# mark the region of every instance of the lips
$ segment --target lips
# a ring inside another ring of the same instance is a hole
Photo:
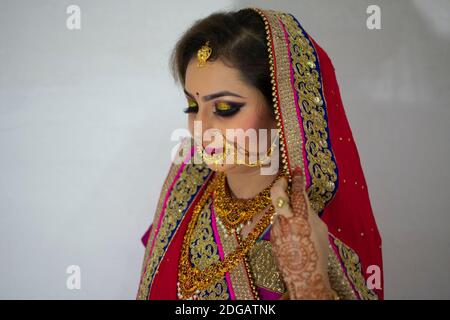
[[[208,146],[203,148],[205,149],[204,150],[206,154],[211,155],[215,155],[223,153],[223,148],[221,147],[222,148]]]

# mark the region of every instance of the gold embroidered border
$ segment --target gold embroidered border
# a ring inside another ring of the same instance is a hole
[[[299,166],[304,170],[304,166],[302,148],[303,143],[295,106],[295,98],[290,79],[290,64],[288,51],[286,45],[283,31],[275,11],[268,10],[262,11],[265,15],[269,23],[273,48],[271,48],[274,59],[274,65],[276,88],[279,100],[277,105],[283,128],[277,123],[278,129],[282,131],[282,135],[286,144],[285,157],[287,157],[291,171]]]
[[[147,243],[145,252],[143,264],[141,270],[141,277],[145,269],[146,265],[154,237],[158,227],[158,224],[162,209],[162,207],[166,195],[170,186],[170,185],[179,169],[180,169],[180,165],[172,164],[170,167],[168,175],[167,175],[160,194],[155,215],[154,216],[150,233]]]
[[[171,184],[180,168],[181,165],[172,163],[170,167],[169,172],[165,180],[160,194],[156,211],[154,217],[149,237],[147,243],[145,251],[144,258],[141,270],[141,275],[140,284],[138,292],[137,299],[146,299],[148,292],[148,288],[147,283],[143,283],[144,279],[144,275],[149,264],[149,261],[148,261],[154,237],[158,230],[158,224],[162,211],[162,206],[164,202],[165,197],[168,191]]]
[[[311,186],[308,191],[309,197],[316,212],[321,211],[329,200],[333,197],[335,190],[335,183],[337,179],[336,164],[330,147],[328,141],[329,136],[328,131],[328,126],[326,118],[326,107],[322,90],[322,84],[319,80],[319,62],[316,58],[315,49],[295,19],[290,14],[279,13],[277,16],[282,20],[289,38],[289,44],[294,74],[294,85],[297,92],[298,100],[298,104],[300,108],[305,138],[304,144],[308,161],[308,170],[312,179]]]
[[[328,269],[328,275],[330,283],[332,289],[335,290],[341,300],[353,300],[357,299],[356,295],[348,279],[343,270],[340,262],[336,255],[336,254],[331,244],[329,244]]]
[[[333,237],[334,244],[338,249],[339,255],[344,264],[346,271],[348,277],[353,286],[358,293],[360,299],[365,300],[377,300],[378,298],[377,294],[373,291],[368,288],[364,277],[362,273],[362,269],[358,255],[349,247],[337,238]]]
[[[144,258],[141,269],[141,280],[146,268],[147,264],[152,245],[153,240],[156,232],[157,232],[158,224],[162,210],[162,206],[170,186],[174,179],[181,166],[180,158],[182,159],[186,157],[186,153],[191,152],[188,150],[193,143],[193,139],[186,138],[182,140],[180,147],[177,154],[178,156],[177,161],[172,162],[161,189],[157,206],[153,220],[152,224],[152,228],[150,232],[145,250]]]
[[[162,206],[170,186],[174,179],[181,166],[181,162],[172,162],[163,184],[159,197],[159,198],[152,224],[152,228],[150,232],[146,247],[143,261],[141,269],[140,284],[138,292],[137,299],[146,299],[148,292],[142,292],[145,290],[143,282],[144,274],[146,271],[154,237],[158,230],[158,224],[162,211]],[[186,144],[186,140],[183,140],[178,152],[180,152]]]
[[[138,299],[147,299],[152,281],[161,260],[183,217],[189,206],[192,202],[191,199],[199,190],[202,186],[205,180],[211,171],[205,164],[195,164],[187,163],[183,169],[179,177],[170,193],[164,213],[160,228],[156,235],[156,239],[145,271],[142,276],[138,294]],[[151,245],[150,238],[148,244]]]
[[[203,270],[211,265],[220,261],[220,257],[217,244],[215,241],[212,225],[211,214],[212,216],[210,205],[211,207],[212,197],[206,203],[200,214],[196,223],[192,238],[193,238],[190,245],[191,261],[194,267]],[[227,284],[225,278],[222,278],[208,288],[201,291],[198,295],[198,300],[228,300],[229,296],[227,288]]]
[[[311,184],[307,189],[312,208],[319,213],[336,193],[337,167],[328,138],[328,125],[326,119],[326,108],[319,71],[319,62],[316,57],[315,49],[305,33],[297,22],[291,15],[271,10],[262,10],[255,8],[257,12],[267,19],[270,27],[267,38],[273,42],[273,49],[269,48],[274,57],[275,77],[276,88],[273,94],[279,99],[276,105],[279,109],[280,119],[284,127],[277,123],[278,129],[282,131],[285,138],[290,170],[300,166],[305,173],[303,154],[303,145],[305,147]],[[301,112],[302,124],[298,121],[295,102],[298,103]],[[292,87],[290,75],[291,65],[292,60],[294,79],[294,87]],[[288,35],[289,43],[286,42],[283,27],[284,26]],[[305,137],[305,142],[302,138],[300,125],[302,126]],[[295,101],[294,92],[297,92],[298,101]]]
[[[234,292],[236,300],[256,300],[252,290],[248,276],[250,276],[247,272],[243,259],[242,258],[237,266],[229,272],[232,289]],[[222,246],[225,256],[237,249],[238,243],[236,236],[229,236],[225,239],[225,233],[219,226],[218,230],[219,236],[219,240]]]

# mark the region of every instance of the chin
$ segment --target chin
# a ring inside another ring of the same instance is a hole
[[[223,164],[219,165],[209,164],[207,162],[207,166],[212,170],[217,172],[221,172],[225,173],[230,171],[231,170],[237,166],[233,164]]]

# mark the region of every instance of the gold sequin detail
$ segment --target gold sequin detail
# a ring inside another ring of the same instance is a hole
[[[192,265],[200,270],[203,270],[215,263],[219,262],[220,260],[217,243],[215,241],[212,227],[211,212],[210,206],[212,201],[211,197],[206,203],[197,221],[193,234],[193,238],[190,247],[191,260]],[[227,285],[224,277],[207,288],[198,292],[198,300],[225,300],[229,299],[229,295],[227,291]]]
[[[315,53],[315,49],[305,33],[291,15],[271,10],[261,10],[257,8],[252,8],[261,15],[265,25],[269,55],[273,100],[277,125],[280,135],[280,145],[282,156],[283,169],[290,176],[292,170],[300,166],[305,173],[304,160],[308,162],[308,171],[311,178],[311,184],[307,190],[311,205],[315,212],[320,212],[336,193],[337,168],[333,155],[331,145],[327,142],[328,136],[326,116],[326,107],[322,90],[322,85],[318,72],[319,68]],[[299,124],[296,108],[296,101],[300,109],[302,120]],[[291,83],[290,73],[291,67],[291,58],[294,77],[294,87]],[[307,159],[303,159],[303,147],[305,147]],[[286,40],[283,25],[286,29],[289,44]],[[305,142],[302,138],[301,129],[302,127],[305,135]]]
[[[282,276],[276,264],[276,262],[272,252],[272,246],[269,240],[259,240],[250,251],[248,256],[251,269],[256,285],[278,293],[283,293],[286,291],[282,277]]]
[[[241,259],[235,268],[229,271],[230,280],[236,300],[254,300],[258,298],[254,293],[250,281],[246,268],[244,261]],[[236,234],[231,235],[226,237],[224,232],[227,232],[219,227],[218,231],[225,257],[226,256],[235,251],[239,244],[237,239]]]
[[[340,262],[336,256],[336,255],[330,243],[329,245],[328,268],[328,275],[331,287],[336,293],[339,297],[340,300],[355,300],[356,296],[354,291],[351,286],[343,270]]]
[[[325,117],[326,113],[322,89],[322,84],[319,80],[319,75],[314,47],[303,31],[291,15],[287,14],[279,14],[280,19],[282,20],[288,35],[293,68],[294,72],[294,85],[297,92],[298,100],[298,104],[301,110],[301,114],[305,139],[304,144],[306,151],[308,162],[308,170],[312,179],[311,186],[308,191],[308,195],[314,210],[317,212],[321,211],[334,195],[337,178],[337,166],[334,160],[331,147],[328,143],[328,124]]]
[[[137,299],[147,299],[153,278],[166,251],[189,205],[191,199],[203,185],[211,170],[204,164],[199,165],[188,163],[183,169],[179,177],[170,193],[159,230],[156,230],[161,213],[161,209],[155,214],[154,225],[151,237],[148,242],[147,247],[151,246],[155,232],[157,232],[154,246],[149,256],[145,269],[142,276]],[[173,180],[172,174],[178,171],[180,165],[173,165],[170,172],[171,173],[166,179],[163,189],[161,193],[159,202],[164,201],[160,199],[165,197],[168,187]]]
[[[338,249],[340,257],[343,262],[347,272],[348,277],[351,282],[358,293],[360,299],[365,300],[377,300],[378,298],[375,292],[371,290],[367,287],[365,279],[362,273],[362,269],[358,255],[351,248],[347,246],[341,241],[337,238],[334,238],[334,243]]]

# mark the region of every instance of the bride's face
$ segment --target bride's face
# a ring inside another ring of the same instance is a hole
[[[253,162],[255,151],[270,149],[271,129],[276,128],[275,119],[271,113],[263,94],[257,88],[246,83],[241,78],[241,73],[237,69],[227,66],[219,59],[213,62],[209,62],[204,66],[198,68],[196,59],[192,59],[187,68],[186,72],[184,89],[187,101],[187,105],[185,111],[188,115],[189,130],[197,142],[202,144],[204,153],[213,154],[216,159],[224,151],[223,147],[227,148],[227,141],[234,145],[234,152],[240,156],[246,163]],[[256,168],[236,163],[237,155],[232,162],[232,158],[225,159],[221,157],[221,164],[214,164],[210,157],[205,157],[205,161],[212,170],[227,172],[245,172]],[[266,129],[267,144],[259,133],[259,129]],[[256,141],[251,134],[252,130],[256,135]],[[250,150],[252,157],[245,155]],[[260,149],[260,144],[264,144]]]

